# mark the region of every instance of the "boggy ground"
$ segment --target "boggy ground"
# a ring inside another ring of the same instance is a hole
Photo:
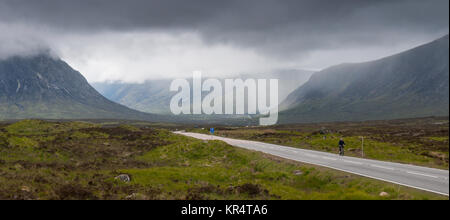
[[[310,124],[304,124],[282,125],[267,127],[250,127],[246,128],[224,127],[216,127],[215,135],[234,138],[258,141],[306,149],[318,150],[333,153],[338,153],[338,144],[339,138],[343,138],[346,143],[346,156],[362,157],[362,137],[364,137],[364,157],[372,159],[412,164],[449,170],[449,122],[448,117],[430,117],[428,118],[410,119],[383,121],[351,122],[345,122]],[[207,133],[207,129],[191,129],[191,131]]]
[[[294,162],[259,153],[233,147],[219,141],[202,141],[174,134],[165,129],[145,126],[98,124],[83,122],[49,122],[37,120],[27,120],[9,124],[0,124],[0,199],[81,199],[85,200],[104,199],[238,199],[449,199],[438,195],[319,167]],[[120,174],[127,174],[131,179],[128,183],[116,178]],[[388,195],[380,196],[380,192],[387,192]]]

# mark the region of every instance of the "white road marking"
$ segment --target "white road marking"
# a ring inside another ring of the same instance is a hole
[[[312,154],[306,153],[305,155],[309,157],[317,158],[318,156]]]
[[[361,165],[363,164],[363,163],[351,161],[349,160],[341,160],[348,163],[356,164]]]
[[[394,170],[394,168],[387,167],[383,166],[375,165],[370,165],[370,166],[378,168],[390,170]]]
[[[429,175],[427,174],[419,173],[415,172],[407,171],[407,173],[411,174],[424,176],[434,178],[439,178],[436,176]]]
[[[336,161],[337,159],[329,157],[322,156],[323,159],[331,160]]]

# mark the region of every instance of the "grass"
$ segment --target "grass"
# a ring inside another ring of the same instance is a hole
[[[0,125],[0,199],[173,199],[320,199],[361,199],[365,200],[380,199],[449,199],[447,197],[345,173],[329,169],[286,160],[257,152],[236,148],[219,141],[203,141],[174,134],[165,129],[122,125],[104,127],[97,124],[74,122],[62,123],[28,120],[9,125]],[[128,174],[132,180],[127,183],[114,179],[118,174]],[[387,192],[390,196],[380,197],[380,192]]]

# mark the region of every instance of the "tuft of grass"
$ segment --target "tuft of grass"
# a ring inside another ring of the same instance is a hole
[[[6,127],[7,133],[18,135],[46,135],[56,133],[65,132],[76,129],[95,127],[97,125],[91,124],[93,123],[81,122],[55,123],[40,120],[23,120],[16,123],[10,125]]]
[[[449,140],[449,137],[447,136],[445,137],[426,137],[430,140],[441,142],[447,142],[448,144]]]
[[[26,137],[11,136],[13,137],[9,137],[8,140],[9,145],[13,147],[37,147],[38,145],[39,144],[35,141]]]

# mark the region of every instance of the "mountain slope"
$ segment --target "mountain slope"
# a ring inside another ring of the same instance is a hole
[[[139,112],[128,108],[110,101],[98,93],[95,89],[91,87],[83,76],[78,72],[72,69],[68,64],[61,60],[45,54],[35,56],[29,57],[12,57],[4,60],[0,60],[0,119],[46,118],[57,119],[72,119],[83,118],[95,119],[100,118],[156,120],[156,116]]]
[[[289,95],[281,107],[287,110],[280,113],[280,123],[331,121],[358,120],[389,119],[428,116],[448,116],[449,110],[449,35],[432,42],[393,56],[370,62],[355,64],[343,64],[326,69],[313,75],[309,81]]]
[[[170,92],[170,88],[171,80],[153,80],[151,81],[147,81],[141,84],[135,83],[93,83],[92,86],[103,95],[109,99],[133,109],[145,112],[157,114],[170,114],[170,101],[175,92]]]
[[[170,106],[170,99],[177,93],[169,91],[172,80],[166,79],[161,79],[159,80],[149,80],[141,84],[135,83],[93,83],[92,86],[100,92],[104,96],[111,100],[124,105],[130,108],[145,112],[157,114],[171,114],[169,106]],[[244,80],[249,78],[256,79],[279,79],[279,101],[283,100],[293,91],[309,79],[313,72],[302,70],[281,70],[273,73],[261,74],[249,74],[238,76]],[[206,95],[207,93],[202,94]]]

